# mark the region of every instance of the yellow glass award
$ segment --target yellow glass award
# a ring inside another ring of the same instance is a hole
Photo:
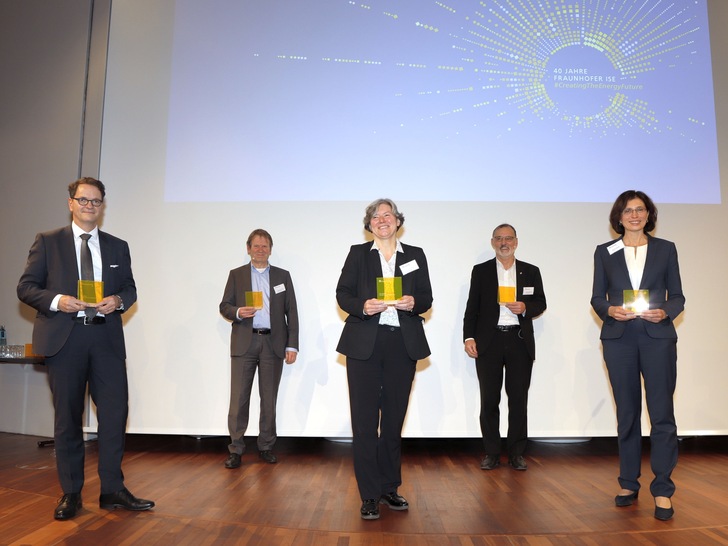
[[[83,280],[78,280],[78,292],[77,299],[87,303],[99,303],[103,299],[104,289],[104,285],[103,281]]]
[[[245,301],[247,307],[253,307],[257,309],[263,309],[263,291],[245,291]]]
[[[629,312],[633,313],[638,316],[644,311],[649,309],[649,290],[623,290],[623,308]]]
[[[498,286],[498,303],[500,304],[511,303],[516,301],[516,287],[512,286]]]
[[[396,301],[402,298],[402,277],[379,277],[376,279],[377,295],[377,299],[382,300],[389,305],[396,303]]]

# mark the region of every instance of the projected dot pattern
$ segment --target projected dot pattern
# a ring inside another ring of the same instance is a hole
[[[472,74],[472,82],[466,86],[458,84],[449,89],[420,89],[415,95],[470,93],[477,97],[469,104],[459,104],[438,115],[480,108],[496,102],[495,97],[482,97],[484,93],[497,91],[520,123],[556,118],[571,132],[587,129],[601,135],[614,134],[627,128],[653,133],[671,129],[640,95],[644,88],[643,76],[652,72],[670,70],[689,60],[693,48],[691,36],[700,29],[691,13],[690,2],[651,0],[481,0],[463,8],[460,3],[424,2],[421,16],[399,13],[391,1],[371,2],[366,4],[346,1],[351,7],[382,18],[405,29],[414,27],[424,39],[446,39],[441,45],[454,53],[451,63],[427,62],[426,58],[386,61],[382,59],[327,56],[319,60],[326,62],[386,67],[391,64],[405,70],[431,70],[443,73]],[[567,60],[571,52],[586,48],[599,56],[608,68],[600,70],[573,67]],[[308,59],[294,55],[279,57],[291,61]],[[393,89],[392,96],[405,97],[406,93]],[[575,111],[575,103],[582,104],[582,111]]]

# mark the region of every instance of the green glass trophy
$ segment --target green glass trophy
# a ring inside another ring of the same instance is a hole
[[[402,277],[379,277],[376,279],[377,299],[384,301],[386,304],[391,305],[395,304],[397,300],[402,299]]]
[[[253,307],[256,309],[263,309],[263,291],[245,291],[245,301],[247,307]]]
[[[104,285],[103,281],[83,280],[79,280],[77,290],[78,294],[76,298],[84,302],[94,304],[102,301],[104,292]]]
[[[644,311],[649,310],[649,290],[623,290],[623,307],[625,310],[638,316]]]

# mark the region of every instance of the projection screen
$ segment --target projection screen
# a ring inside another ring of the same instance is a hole
[[[473,361],[462,350],[462,320],[472,266],[494,256],[489,241],[493,227],[507,221],[519,230],[518,258],[540,266],[549,308],[535,323],[537,353],[531,388],[529,434],[533,437],[614,436],[614,409],[599,340],[600,322],[589,307],[594,246],[614,238],[607,220],[612,201],[625,189],[644,189],[660,207],[656,235],[677,242],[687,306],[677,321],[679,378],[675,401],[680,434],[728,434],[725,365],[728,340],[712,316],[715,273],[727,271],[728,214],[722,201],[718,155],[728,140],[716,120],[717,97],[725,97],[726,60],[715,29],[728,20],[727,10],[701,0],[528,1],[484,0],[480,2],[293,0],[195,2],[126,0],[112,5],[100,176],[107,186],[107,209],[102,228],[129,241],[139,294],[138,305],[125,315],[130,391],[129,432],[210,435],[227,435],[230,325],[217,312],[229,270],[248,262],[244,241],[254,228],[268,229],[274,241],[271,263],[292,272],[301,319],[301,346],[297,363],[284,368],[278,403],[278,435],[348,437],[350,430],[345,360],[334,351],[346,317],[335,302],[335,286],[349,246],[367,240],[362,221],[366,204],[379,197],[393,197],[406,217],[400,240],[424,248],[430,267],[435,302],[424,324],[433,355],[419,363],[403,435],[413,437],[480,437],[478,384]],[[248,434],[257,434],[256,394]]]

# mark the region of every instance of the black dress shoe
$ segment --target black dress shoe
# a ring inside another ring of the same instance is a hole
[[[623,507],[632,506],[633,502],[637,500],[638,496],[638,491],[634,491],[629,494],[624,495],[622,494],[615,496],[615,505],[618,507]]]
[[[663,508],[656,505],[654,515],[655,518],[662,521],[666,521],[672,518],[674,514],[674,510],[671,504],[670,508]]]
[[[400,511],[409,509],[409,504],[405,498],[401,496],[395,491],[395,492],[388,493],[381,496],[379,502],[382,504],[386,504],[390,509]]]
[[[100,508],[113,510],[118,507],[133,511],[142,511],[147,510],[155,506],[154,502],[149,500],[137,498],[127,489],[125,488],[112,494],[100,494],[99,501]]]
[[[231,469],[235,469],[241,466],[241,455],[237,453],[230,453],[224,463],[225,468]]]
[[[527,470],[527,465],[524,458],[520,455],[509,456],[509,465],[516,470],[523,471]]]
[[[380,515],[377,499],[368,499],[362,501],[362,505],[360,510],[361,518],[367,520],[372,520],[379,519]]]
[[[484,470],[491,470],[499,466],[500,466],[500,460],[499,456],[495,455],[486,455],[481,462],[480,468]]]
[[[67,520],[76,516],[77,512],[82,506],[81,493],[73,493],[71,494],[64,494],[60,500],[54,512],[54,518],[57,520]]]
[[[274,464],[277,463],[277,458],[274,453],[270,450],[261,450],[263,451],[259,451],[259,457],[266,462],[270,464]]]

